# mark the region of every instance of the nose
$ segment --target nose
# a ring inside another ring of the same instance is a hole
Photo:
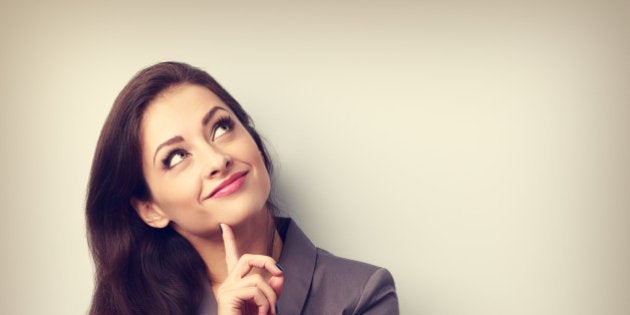
[[[229,155],[219,151],[211,147],[204,151],[204,159],[206,160],[204,174],[210,178],[220,175],[230,169],[232,163],[232,159]]]

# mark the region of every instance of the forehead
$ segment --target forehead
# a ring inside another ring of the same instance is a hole
[[[217,96],[211,91],[203,86],[188,84],[182,84],[170,87],[163,91],[152,101],[149,104],[143,115],[142,122],[143,125],[151,125],[154,123],[174,122],[180,119],[185,119],[185,123],[189,125],[195,123],[189,120],[195,115],[205,115],[211,108],[219,107],[228,112],[232,113],[229,107]],[[199,118],[199,125],[203,116]]]
[[[213,92],[206,88],[198,85],[184,84],[170,87],[159,94],[154,100],[150,102],[142,117],[140,134],[142,140],[145,144],[149,144],[193,131],[203,127],[202,122],[204,117],[211,108],[218,107],[232,114],[232,112],[226,104],[217,96]]]
[[[179,84],[170,87],[159,93],[149,104],[143,116],[151,116],[156,112],[169,111],[173,114],[178,113],[184,114],[196,110],[207,110],[213,107],[218,106],[223,108],[229,111],[229,107],[215,94],[210,90],[202,86],[190,84]]]

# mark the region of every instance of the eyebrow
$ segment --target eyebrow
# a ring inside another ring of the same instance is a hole
[[[156,157],[161,148],[180,142],[184,141],[184,138],[181,136],[175,136],[164,142],[157,147],[154,154],[153,160],[153,164],[155,164]],[[203,126],[207,125],[214,115],[218,110],[228,111],[223,108],[218,106],[216,106],[212,108],[203,116],[202,123]]]
[[[223,108],[218,106],[216,106],[214,107],[208,111],[202,120],[202,125],[207,125],[217,111],[218,110],[228,111]]]
[[[155,160],[158,152],[159,152],[161,148],[167,146],[180,142],[184,141],[184,138],[181,136],[176,136],[172,138],[171,138],[168,140],[159,145],[156,150],[153,159],[153,164],[155,164]]]

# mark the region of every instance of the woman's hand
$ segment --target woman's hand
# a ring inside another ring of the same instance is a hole
[[[283,272],[276,264],[275,260],[269,256],[246,254],[240,256],[232,229],[227,224],[221,224],[223,238],[225,249],[228,276],[217,290],[218,313],[222,315],[248,315],[252,314],[265,315],[269,314],[276,315],[276,304],[282,289],[283,279]],[[259,273],[249,274],[253,268],[263,269],[270,273],[271,277],[267,280]]]

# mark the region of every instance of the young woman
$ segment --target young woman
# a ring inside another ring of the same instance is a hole
[[[182,63],[164,62],[142,70],[120,92],[103,127],[96,149],[88,189],[86,208],[88,239],[96,267],[96,286],[90,312],[96,314],[398,314],[398,305],[392,276],[385,269],[337,257],[315,247],[292,220],[274,216],[274,207],[270,200],[272,163],[261,139],[247,114],[235,99],[204,71]]]

